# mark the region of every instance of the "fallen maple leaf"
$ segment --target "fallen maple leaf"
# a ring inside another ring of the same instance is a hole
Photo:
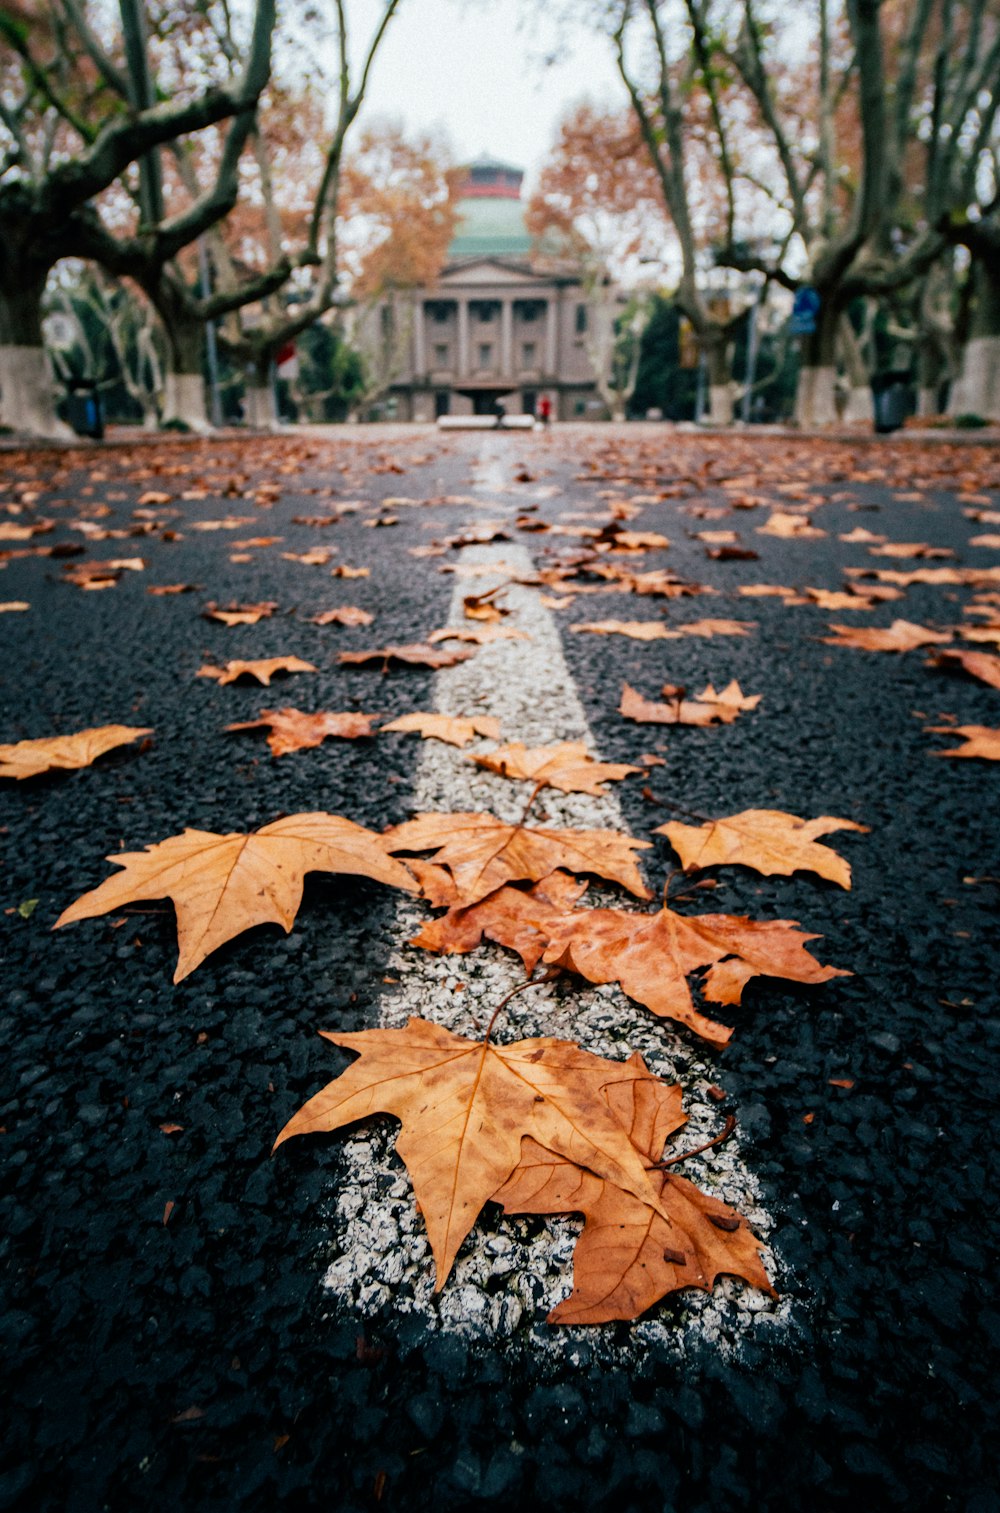
[[[618,982],[625,992],[656,1014],[684,1024],[714,1044],[724,1045],[733,1032],[695,1010],[686,976],[702,967],[712,968],[701,985],[704,996],[713,1003],[739,1005],[745,983],[760,974],[813,985],[850,972],[819,965],[803,947],[817,935],[798,931],[794,920],[755,921],[743,916],[718,915],[682,916],[664,905],[652,915],[609,909],[575,911],[553,926],[543,961],[575,972],[594,983]]]
[[[355,606],[342,606],[308,618],[309,622],[321,626],[336,624],[347,626],[367,625],[373,622],[374,617],[372,613]]]
[[[481,645],[501,640],[531,640],[530,636],[527,632],[511,627],[492,624],[488,625],[472,625],[457,628],[447,627],[436,630],[428,636],[428,643],[434,645],[451,639]]]
[[[835,632],[835,636],[819,638],[826,644],[873,651],[904,652],[928,645],[951,641],[951,631],[935,631],[923,626],[896,619],[888,629],[831,624],[829,628]]]
[[[869,547],[869,555],[881,557],[900,558],[937,559],[954,557],[955,553],[950,549],[932,547],[926,543],[902,542],[889,541]]]
[[[498,740],[500,733],[500,722],[492,717],[477,716],[469,717],[454,717],[436,713],[413,712],[402,716],[380,727],[381,730],[405,733],[416,733],[425,738],[437,739],[461,748],[477,736]]]
[[[331,547],[324,547],[320,548],[314,548],[304,553],[284,552],[280,554],[283,560],[294,561],[307,565],[326,566],[336,553],[336,549]]]
[[[570,626],[571,631],[579,633],[591,633],[603,635],[620,634],[637,640],[648,641],[663,639],[679,639],[682,633],[680,629],[671,629],[661,622],[653,621],[624,621],[612,619],[606,621],[577,623]]]
[[[231,683],[244,676],[252,677],[265,686],[269,686],[272,677],[279,672],[315,672],[319,669],[313,664],[294,656],[281,656],[271,658],[252,660],[229,660],[223,669],[207,664],[198,670],[197,676],[215,679],[222,685]]]
[[[755,709],[763,695],[744,695],[735,679],[718,693],[710,683],[693,701],[679,697],[670,703],[657,703],[646,699],[628,684],[624,684],[618,712],[626,718],[641,723],[674,724],[700,726],[732,722],[744,711]]]
[[[538,881],[557,869],[594,874],[618,883],[639,898],[652,897],[641,878],[633,852],[650,848],[650,843],[610,830],[553,830],[506,824],[486,813],[424,813],[383,833],[382,841],[388,853],[434,851],[433,862],[451,873],[457,894],[442,899],[447,903],[472,904],[507,883],[518,880]]]
[[[30,603],[23,601],[6,601],[0,604],[0,613],[23,612],[30,609]]]
[[[528,749],[520,742],[514,742],[487,753],[470,755],[468,759],[481,767],[512,779],[532,782],[539,786],[553,787],[565,793],[584,793],[602,797],[607,791],[601,786],[604,781],[620,780],[642,769],[635,766],[600,762],[589,755],[584,742],[565,742],[543,747]]]
[[[0,777],[23,779],[55,769],[72,770],[89,766],[105,752],[152,733],[152,728],[138,728],[114,724],[89,728],[71,735],[25,740],[12,744],[0,744]]]
[[[344,565],[340,565],[331,569],[330,577],[349,579],[358,579],[370,577],[370,569],[366,567],[355,567]]]
[[[533,972],[549,941],[548,926],[564,916],[586,891],[587,884],[563,871],[555,871],[526,890],[510,885],[503,886],[473,905],[451,907],[447,914],[425,924],[409,944],[439,954],[466,954],[479,946],[484,938],[515,951],[520,956],[528,976]],[[441,889],[436,875],[441,869],[414,861],[411,865],[421,883],[432,882],[431,892],[440,897]]]
[[[197,591],[198,585],[186,583],[171,584],[150,586],[146,587],[146,594],[153,596],[168,596]]]
[[[372,727],[378,716],[352,712],[325,712],[307,713],[291,707],[284,707],[275,711],[261,710],[257,719],[232,723],[223,728],[229,732],[269,727],[268,744],[274,757],[278,757],[302,749],[318,747],[328,736],[352,740],[373,735]]]
[[[651,1175],[669,1220],[638,1198],[584,1168],[553,1153],[529,1136],[523,1140],[521,1160],[509,1179],[493,1196],[507,1214],[583,1213],[586,1223],[574,1251],[574,1285],[572,1294],[549,1313],[548,1322],[555,1324],[592,1324],[635,1318],[673,1291],[689,1286],[710,1292],[720,1274],[735,1275],[773,1296],[774,1292],[761,1261],[761,1246],[736,1211],[719,1199],[708,1196],[684,1178],[662,1171]],[[627,1063],[636,1073],[634,1082],[621,1080],[603,1087],[602,1095],[646,1163],[658,1162],[666,1138],[685,1124],[680,1086],[669,1086],[652,1075],[637,1052]]]
[[[352,652],[340,652],[336,660],[342,665],[363,665],[373,662],[382,662],[385,671],[390,661],[435,668],[452,666],[473,656],[474,652],[466,649],[438,650],[426,643],[413,643],[402,645],[392,645],[382,648]]]
[[[635,1076],[631,1067],[592,1055],[570,1042],[543,1037],[502,1045],[471,1041],[425,1020],[411,1017],[404,1029],[369,1030],[351,1034],[321,1033],[334,1044],[360,1052],[360,1059],[306,1103],[280,1132],[274,1148],[295,1135],[336,1130],[379,1112],[392,1114],[404,1124],[395,1146],[410,1173],[436,1264],[436,1289],[443,1287],[456,1255],[486,1202],[501,1188],[520,1160],[525,1135],[639,1198],[657,1212],[665,1212],[641,1157],[600,1093],[604,1086]]]
[[[301,903],[305,873],[314,871],[365,876],[414,893],[417,889],[409,872],[386,853],[379,836],[339,816],[316,812],[287,816],[249,833],[220,834],[190,829],[138,852],[113,854],[106,859],[124,869],[80,897],[63,912],[53,928],[110,912],[137,901],[171,898],[177,913],[179,957],[173,981],[178,984],[215,949],[257,924],[276,923],[289,933]]]
[[[929,732],[961,736],[964,744],[954,748],[935,750],[932,755],[942,757],[977,758],[996,761],[1000,760],[1000,729],[986,727],[977,725],[925,727]]]
[[[789,875],[798,870],[812,871],[848,890],[851,885],[851,869],[847,862],[829,847],[816,844],[816,837],[844,829],[867,833],[868,827],[848,820],[825,816],[807,820],[786,812],[769,810],[748,810],[694,827],[673,821],[656,828],[653,833],[667,836],[686,870],[696,870],[719,865],[738,864],[752,868],[763,875]]]
[[[996,689],[1000,689],[1000,656],[961,649],[947,649],[932,653],[928,661],[928,666],[942,667],[946,669],[959,667],[971,676]]]
[[[268,601],[252,604],[233,604],[227,607],[220,608],[211,600],[202,611],[202,618],[220,622],[227,626],[248,625],[257,624],[262,618],[269,618],[278,607],[277,601]]]
[[[823,537],[827,534],[824,530],[813,526],[807,516],[775,510],[764,525],[756,528],[758,534],[765,534],[786,539],[813,539]]]

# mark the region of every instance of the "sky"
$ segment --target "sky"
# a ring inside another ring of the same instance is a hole
[[[544,16],[548,6],[523,0],[403,0],[376,58],[361,120],[400,119],[408,130],[443,129],[459,162],[486,152],[527,169],[530,183],[548,153],[559,121],[569,107],[587,95],[598,102],[623,103],[624,96],[607,39],[582,27],[562,28]],[[348,7],[354,51],[363,46],[382,11],[381,0],[356,0]]]

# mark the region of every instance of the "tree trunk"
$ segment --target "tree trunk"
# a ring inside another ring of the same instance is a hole
[[[272,430],[278,427],[278,417],[276,411],[271,357],[269,353],[257,355],[250,367],[245,406],[247,423],[255,429]]]
[[[795,404],[795,421],[798,426],[809,429],[829,427],[839,423],[835,394],[836,372],[836,340],[839,312],[833,308],[831,298],[824,294],[815,332],[801,337],[801,353]]]
[[[949,410],[952,415],[975,414],[989,420],[1000,420],[1000,271],[995,258],[976,257],[972,267],[973,293],[969,333],[963,348],[959,376],[952,388]]]
[[[918,338],[917,359],[917,415],[922,418],[936,416],[942,413],[941,397],[942,385],[947,376],[947,366],[937,334],[923,330]]]
[[[47,271],[6,284],[9,294],[0,288],[0,422],[14,431],[51,439],[71,439],[74,432],[57,417],[52,377],[45,352],[42,331],[42,301]]]
[[[841,416],[842,422],[846,424],[864,424],[870,427],[874,425],[874,402],[869,373],[862,351],[862,345],[846,313],[840,319],[838,330],[838,343],[848,383],[848,392]]]
[[[729,344],[723,331],[714,331],[701,338],[705,353],[709,391],[708,423],[714,426],[730,426],[734,417]]]
[[[212,430],[206,408],[202,361],[204,341],[204,326],[176,307],[164,321],[167,339],[168,363],[165,381],[164,423],[179,422],[192,431],[204,434]]]

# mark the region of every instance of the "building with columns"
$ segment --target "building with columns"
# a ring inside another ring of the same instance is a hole
[[[590,325],[596,314],[586,299],[579,278],[570,271],[554,272],[555,262],[538,262],[525,224],[521,169],[483,157],[469,165],[456,234],[448,250],[447,261],[433,287],[397,295],[377,312],[380,351],[393,354],[392,371],[384,374],[385,411],[397,418],[428,422],[447,414],[533,413],[542,394],[549,396],[555,419],[599,418],[606,414],[588,357]]]

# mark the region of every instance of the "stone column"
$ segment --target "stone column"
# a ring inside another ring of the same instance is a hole
[[[467,376],[469,369],[469,310],[468,299],[464,296],[458,298],[458,323],[456,365],[457,376],[461,379]]]
[[[414,355],[414,380],[421,380],[427,378],[428,370],[426,352],[426,339],[425,330],[426,308],[424,300],[418,296],[415,302],[414,311],[413,349]]]
[[[545,377],[554,379],[557,375],[557,340],[558,296],[554,292],[546,302],[546,336],[545,359]]]
[[[500,362],[501,376],[506,379],[513,377],[515,369],[513,350],[513,302],[511,298],[503,298],[501,302],[501,321]]]

